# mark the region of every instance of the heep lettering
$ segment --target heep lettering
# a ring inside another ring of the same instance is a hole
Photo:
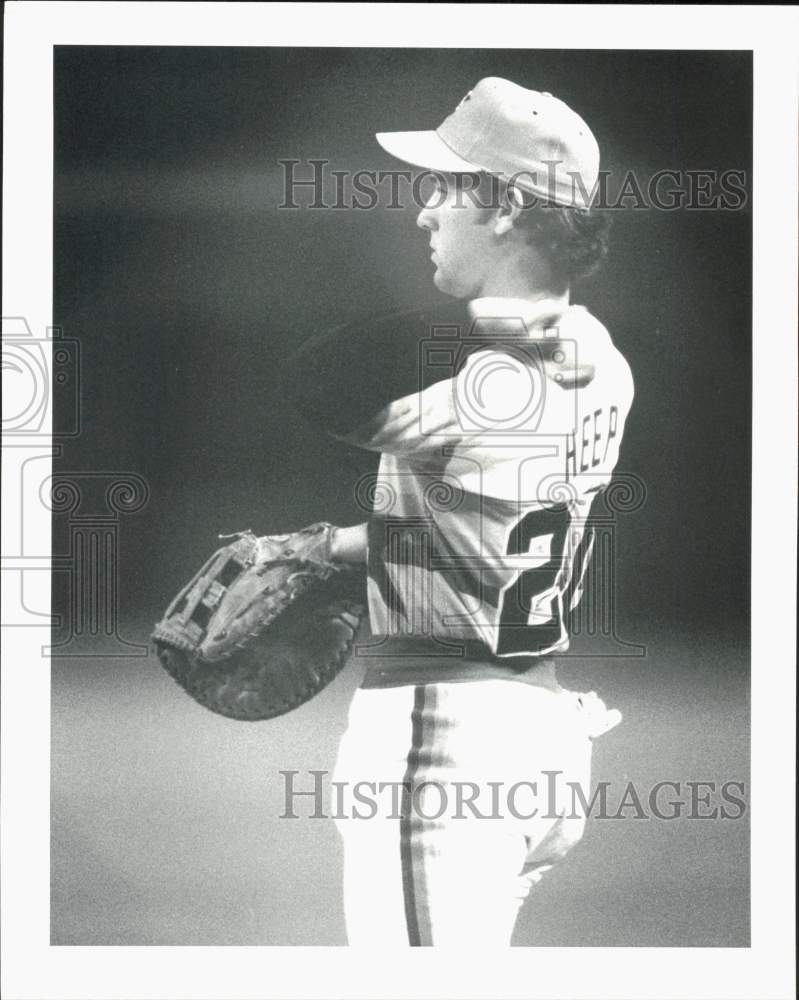
[[[567,482],[579,472],[585,472],[602,464],[606,460],[610,443],[617,436],[618,418],[618,408],[613,404],[606,413],[602,407],[583,417],[580,428],[579,451],[578,455],[578,441],[574,432],[567,435],[566,454],[566,468],[565,473]]]

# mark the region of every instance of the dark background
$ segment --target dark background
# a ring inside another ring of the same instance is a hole
[[[331,170],[398,168],[373,140],[374,131],[436,127],[478,79],[495,74],[563,98],[590,123],[614,178],[632,169],[644,181],[662,169],[751,171],[751,55],[697,52],[147,48],[56,47],[55,56],[54,322],[81,345],[80,436],[66,441],[57,471],[136,472],[150,486],[147,506],[119,522],[119,630],[127,640],[143,644],[168,599],[215,545],[217,533],[252,527],[258,534],[293,529],[310,520],[357,521],[352,484],[376,459],[320,437],[296,420],[279,399],[275,368],[292,346],[323,328],[371,313],[440,301],[415,211],[283,211],[283,159],[328,158]],[[748,780],[748,699],[751,323],[751,213],[745,211],[616,211],[611,257],[600,273],[572,292],[605,323],[633,368],[637,392],[618,466],[646,484],[645,506],[620,519],[616,560],[617,634],[648,649],[646,658],[569,658],[561,682],[595,690],[625,713],[625,725],[597,744],[595,777],[616,781]],[[310,705],[275,723],[247,726],[204,715],[163,675],[154,657],[108,659],[87,640],[80,657],[58,657],[53,672],[53,942],[69,944],[342,944],[338,843],[330,822],[274,822],[281,808],[278,768],[330,768],[358,672],[356,664]],[[515,939],[519,944],[746,944],[748,940],[747,822],[635,821],[593,823],[579,848],[540,888],[521,916]],[[67,600],[63,581],[56,580],[56,603]]]

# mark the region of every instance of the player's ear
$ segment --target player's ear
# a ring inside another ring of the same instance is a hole
[[[510,183],[505,190],[505,194],[495,212],[494,219],[494,233],[498,236],[504,235],[512,230],[523,208],[523,200],[521,195],[514,185]]]

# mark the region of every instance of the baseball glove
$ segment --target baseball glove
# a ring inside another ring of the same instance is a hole
[[[257,537],[250,531],[219,537],[236,539],[216,552],[168,607],[163,619],[155,626],[153,637],[161,664],[191,697],[208,709],[229,718],[250,721],[268,719],[287,712],[309,700],[339,673],[347,661],[364,613],[365,582],[363,572],[330,560],[332,526],[321,522],[289,535]]]

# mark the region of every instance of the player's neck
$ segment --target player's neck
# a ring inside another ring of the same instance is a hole
[[[498,268],[487,275],[482,285],[479,297],[512,298],[535,302],[551,298],[566,307],[569,303],[570,288],[555,281],[550,270],[540,259],[531,259],[526,257],[508,262],[508,266]]]

